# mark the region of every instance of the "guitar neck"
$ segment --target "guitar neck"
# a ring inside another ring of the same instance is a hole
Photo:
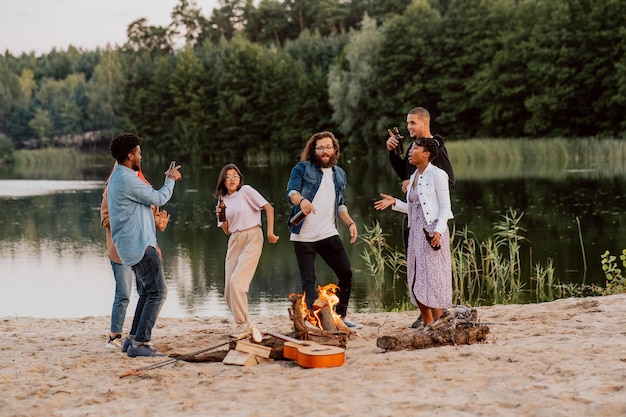
[[[300,340],[284,335],[277,333],[267,331],[264,333],[279,339],[295,343],[304,346],[309,345],[312,343],[309,341],[304,341]]]

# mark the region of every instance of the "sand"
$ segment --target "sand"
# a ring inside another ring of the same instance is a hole
[[[378,337],[405,329],[416,317],[416,312],[361,314],[351,314],[350,318],[362,324],[357,336],[349,341],[343,367],[306,369],[291,361],[277,361],[247,367],[212,363],[193,363],[181,361],[135,376],[120,378],[127,371],[159,362],[168,358],[130,358],[118,351],[104,349],[109,317],[88,317],[72,319],[46,319],[23,317],[0,318],[0,416],[316,416],[626,416],[626,294],[612,296],[562,300],[534,305],[502,305],[477,308],[480,320],[491,323],[488,343],[385,353],[375,345]],[[166,354],[184,354],[227,341],[232,325],[228,317],[161,318],[153,331],[153,344]],[[272,317],[255,317],[261,328],[285,334],[291,331],[291,323],[286,313]]]

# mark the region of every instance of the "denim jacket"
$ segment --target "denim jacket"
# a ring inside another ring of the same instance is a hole
[[[151,206],[162,206],[168,202],[172,196],[175,184],[174,179],[166,178],[164,185],[158,191],[147,185],[138,177],[135,171],[123,165],[118,164],[111,176],[108,187],[107,198],[111,234],[114,245],[124,265],[133,266],[141,261],[148,246],[157,247],[156,230],[154,217]]]
[[[287,201],[291,204],[289,192],[296,191],[308,200],[312,202],[320,186],[323,175],[321,168],[310,161],[304,161],[295,165],[291,172],[290,178],[287,187],[286,195]],[[346,174],[344,170],[337,166],[332,166],[335,191],[335,225],[337,228],[337,220],[339,213],[347,210],[344,204],[344,199],[343,195],[346,187]],[[287,223],[291,233],[298,234],[303,224],[302,222],[296,226],[291,225],[288,219]],[[299,210],[299,206],[293,206],[290,218],[294,216]]]
[[[448,219],[454,218],[451,209],[451,204],[448,179],[447,173],[430,162],[422,174],[418,175],[416,171],[411,175],[407,189],[410,190],[414,183],[417,182],[417,190],[422,208],[427,224],[430,225],[436,220],[438,221],[434,230],[442,234],[446,229]],[[409,222],[408,226],[411,227],[411,217],[410,215],[411,205],[408,201],[408,191],[406,201],[397,200],[392,210],[409,214]]]

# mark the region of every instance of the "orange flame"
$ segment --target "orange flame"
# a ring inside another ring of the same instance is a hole
[[[313,304],[313,311],[309,310],[305,300],[307,295],[305,293],[301,298],[300,308],[301,316],[315,326],[323,330],[322,321],[320,315],[322,308],[327,304],[335,322],[341,320],[341,316],[335,312],[334,308],[338,304],[339,299],[336,293],[340,288],[334,284],[328,284],[324,286],[317,286],[318,297]]]

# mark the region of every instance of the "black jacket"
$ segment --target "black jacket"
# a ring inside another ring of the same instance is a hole
[[[392,167],[401,180],[403,181],[410,178],[410,177],[416,169],[416,167],[408,162],[408,152],[410,148],[408,145],[404,158],[400,158],[396,153],[395,149],[389,151],[389,160]],[[444,170],[448,174],[449,180],[449,186],[451,190],[454,186],[455,180],[453,168],[444,143],[444,139],[440,134],[435,134],[434,137],[440,144],[438,157],[431,162],[436,166]]]

